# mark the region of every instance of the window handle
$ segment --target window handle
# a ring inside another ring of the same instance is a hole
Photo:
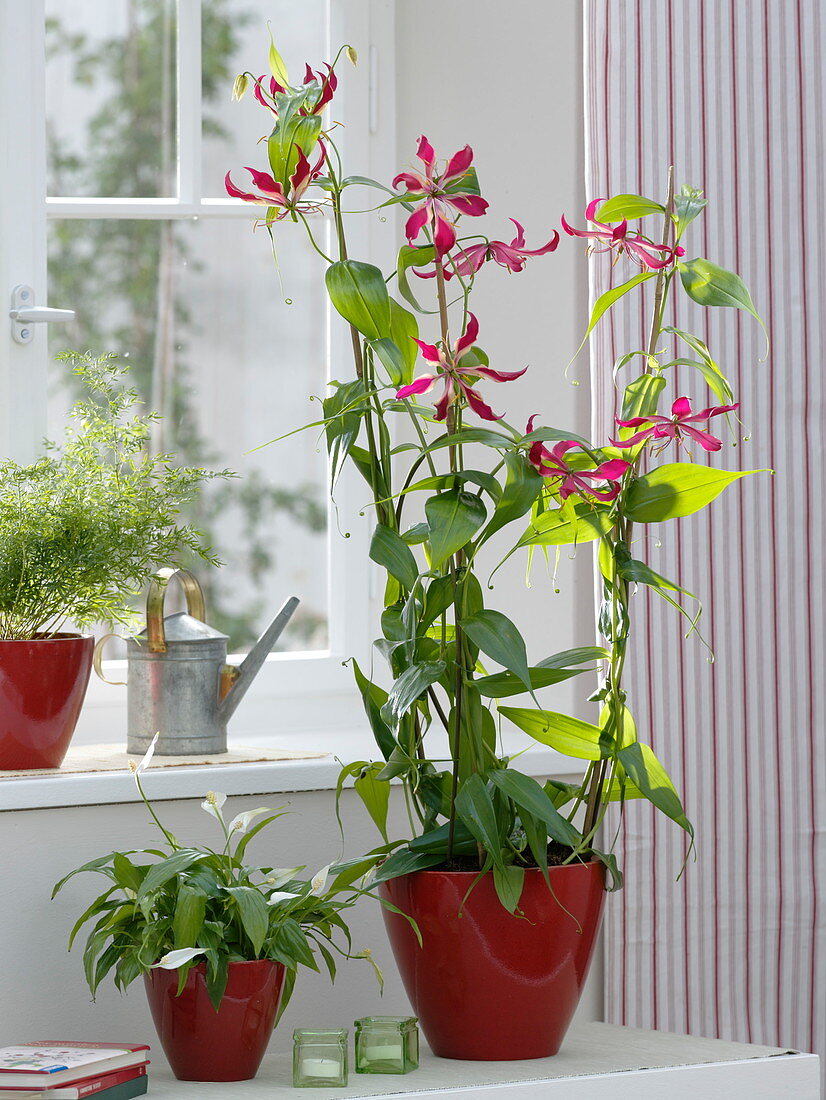
[[[10,317],[12,321],[12,336],[17,343],[24,344],[30,343],[34,335],[31,325],[39,323],[67,322],[74,320],[76,315],[74,310],[57,309],[48,307],[39,307],[34,305],[34,294],[31,287],[22,284],[15,287],[12,293]]]

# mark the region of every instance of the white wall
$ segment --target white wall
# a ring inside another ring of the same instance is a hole
[[[398,59],[396,86],[400,166],[412,162],[418,135],[424,131],[442,156],[469,142],[474,149],[483,193],[491,201],[490,235],[510,240],[508,215],[524,223],[529,248],[546,242],[562,211],[575,215],[583,207],[578,0],[559,0],[552,4],[512,0],[505,6],[495,0],[401,0],[396,4]],[[154,839],[140,805],[113,806],[0,813],[4,900],[0,916],[0,1043],[46,1036],[154,1039],[140,987],[122,998],[107,985],[93,1006],[85,990],[80,949],[68,956],[64,948],[71,923],[91,896],[93,880],[76,880],[53,904],[48,901],[51,886],[66,870],[110,849],[141,847]],[[565,382],[562,372],[585,327],[586,281],[582,252],[563,239],[558,252],[531,262],[522,276],[511,276],[499,269],[483,272],[475,299],[483,345],[501,370],[532,366],[521,382],[486,388],[491,404],[518,425],[538,411],[546,424],[587,432],[587,388]],[[537,565],[535,588],[525,589],[521,563],[506,572],[489,601],[507,612],[524,628],[534,658],[593,638],[589,555],[581,553],[575,564],[562,558],[557,596]],[[326,981],[305,975],[274,1042],[284,1048],[291,1028],[303,1024],[348,1024],[361,1013],[406,1011],[406,1003],[386,947],[377,906],[365,902],[353,923],[356,946],[370,945],[387,973],[387,992],[380,1003],[366,965],[345,963],[332,993]],[[279,865],[305,863],[312,869],[339,854],[331,792],[294,794],[291,800],[296,813],[257,845],[256,858]],[[163,820],[189,841],[209,841],[212,825],[193,800],[162,804]],[[347,853],[365,850],[375,842],[373,828],[346,794]],[[561,686],[548,705],[580,709],[581,687]],[[586,1017],[598,1018],[602,1011],[599,973],[580,1009]],[[237,799],[239,808],[268,802],[256,794],[254,801]],[[587,377],[585,362],[571,377]]]

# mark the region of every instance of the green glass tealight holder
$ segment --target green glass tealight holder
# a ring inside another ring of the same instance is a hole
[[[293,1086],[299,1088],[328,1087],[346,1086],[348,1082],[347,1029],[314,1029],[298,1028],[293,1032]]]
[[[406,1074],[419,1066],[419,1043],[418,1022],[415,1017],[389,1016],[385,1017],[369,1016],[355,1021],[355,1069],[358,1074]]]

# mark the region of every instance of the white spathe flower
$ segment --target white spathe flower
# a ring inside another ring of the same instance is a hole
[[[311,885],[310,894],[320,897],[324,892],[326,885],[331,864],[328,864],[320,869],[316,874],[311,881]]]
[[[273,891],[267,900],[267,905],[275,905],[288,900],[290,900],[302,896],[294,893],[283,891]]]
[[[136,776],[140,775],[149,765],[153,757],[160,734],[156,732],[145,754],[140,762],[136,766],[133,761],[129,761],[130,768]]]
[[[274,868],[265,881],[268,885],[272,885],[276,887],[282,886],[287,882],[293,880],[299,873],[305,869],[304,866],[289,868]]]
[[[260,815],[267,813],[276,812],[270,807],[260,807],[253,810],[243,812],[235,816],[228,826],[229,833],[238,832],[246,832],[253,820]]]
[[[164,955],[157,963],[153,964],[151,968],[176,969],[198,955],[205,954],[205,950],[198,948],[187,948],[174,950]]]
[[[208,791],[204,800],[201,804],[201,808],[214,817],[223,824],[223,815],[221,811],[227,799],[227,795],[223,793],[219,793],[212,791]]]

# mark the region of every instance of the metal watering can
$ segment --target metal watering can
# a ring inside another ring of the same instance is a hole
[[[196,755],[221,753],[227,751],[227,723],[299,604],[297,597],[290,597],[238,667],[227,663],[227,636],[207,625],[203,589],[194,575],[187,569],[164,569],[152,577],[147,598],[145,631],[127,640],[128,754],[145,754],[156,732],[160,734],[156,750],[159,755]],[[187,611],[163,617],[164,598],[170,580],[179,580],[186,596]]]

